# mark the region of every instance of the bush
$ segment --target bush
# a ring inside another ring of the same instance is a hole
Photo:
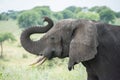
[[[99,14],[98,14],[94,12],[79,12],[76,17],[79,18],[87,19],[92,20],[99,20],[100,18]]]
[[[23,54],[22,57],[23,58],[28,58],[27,54]]]
[[[20,28],[26,28],[36,25],[40,24],[40,15],[38,13],[31,10],[32,11],[26,11],[20,14],[19,18],[18,19],[18,23]]]

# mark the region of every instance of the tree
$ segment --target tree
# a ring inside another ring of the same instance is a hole
[[[100,11],[99,15],[100,13],[100,20],[104,22],[109,23],[109,22],[114,23],[114,19],[116,18],[115,14],[112,10],[108,9],[102,9],[104,10]]]
[[[68,10],[72,12],[75,12],[76,8],[75,6],[72,6],[68,7],[64,10]]]
[[[17,19],[19,12],[17,11],[12,10],[8,10],[8,14],[9,18],[14,19],[14,20]]]
[[[0,20],[2,20],[2,14],[0,14]]]
[[[116,17],[119,18],[120,18],[120,12],[116,12]]]
[[[57,13],[53,13],[53,16],[58,20],[63,19],[63,14],[59,12],[55,12]]]
[[[20,28],[27,28],[35,25],[39,25],[40,23],[40,15],[36,12],[32,10],[28,11],[25,11],[21,13],[18,19],[18,23]]]
[[[99,14],[94,12],[81,12],[77,13],[77,16],[75,17],[80,18],[92,20],[99,20],[100,18]]]
[[[108,22],[114,23],[114,19],[116,18],[116,15],[114,11],[109,8],[105,6],[100,6],[102,7],[96,6],[94,7],[93,7],[90,9],[88,10],[95,12],[97,12],[100,16],[100,20],[103,22],[110,23]]]
[[[0,33],[0,43],[1,49],[1,53],[0,57],[3,57],[3,42],[7,40],[15,41],[16,40],[13,34],[9,33]]]
[[[102,9],[106,8],[106,6],[98,7],[100,6],[95,6],[91,8],[90,7],[89,11],[99,13]]]
[[[8,20],[9,19],[8,15],[9,14],[4,12],[0,14],[0,20]]]
[[[51,15],[52,12],[49,7],[50,6],[38,6],[32,9],[33,10],[38,13],[39,13],[39,15],[43,17],[46,16],[51,17],[52,13]]]
[[[78,13],[82,11],[82,8],[80,7],[76,7],[75,14]]]
[[[71,18],[75,17],[74,16],[74,14],[69,10],[65,10],[61,12],[63,15],[64,19]]]

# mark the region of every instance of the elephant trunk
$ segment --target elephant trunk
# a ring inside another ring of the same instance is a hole
[[[52,28],[53,24],[53,22],[50,18],[46,17],[44,17],[44,21],[48,22],[48,25],[41,27],[37,26],[29,28],[22,32],[21,37],[20,36],[21,43],[24,49],[33,54],[34,54],[38,55],[40,52],[40,47],[42,46],[39,40],[37,41],[33,41],[30,39],[30,35],[34,34],[35,33],[44,33],[48,31],[48,30]]]

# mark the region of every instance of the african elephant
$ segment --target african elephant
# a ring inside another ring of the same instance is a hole
[[[87,80],[120,80],[120,26],[117,26],[109,24],[99,22],[95,21],[88,20],[82,19],[66,19],[58,21],[56,24],[53,24],[53,22],[50,18],[46,17],[45,16],[44,21],[48,22],[48,25],[41,27],[32,27],[25,30],[21,35],[21,43],[25,50],[26,50],[31,53],[40,56],[44,56],[36,62],[45,61],[45,59],[49,59],[48,60],[53,58],[56,57],[62,58],[69,57],[68,68],[69,70],[73,69],[74,65],[79,63],[82,62],[82,63],[86,68],[87,73],[88,77]],[[30,35],[36,33],[46,33],[41,39],[37,41],[33,41],[30,39]]]

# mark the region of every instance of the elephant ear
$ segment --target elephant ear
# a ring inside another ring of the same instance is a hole
[[[75,27],[73,31],[73,36],[70,44],[69,59],[68,69],[70,70],[75,67],[74,66],[74,65],[80,63],[78,62],[87,61],[93,59],[97,53],[97,44],[98,46],[97,41],[97,31],[96,27],[92,22],[88,21],[78,21],[76,26],[73,27]]]

